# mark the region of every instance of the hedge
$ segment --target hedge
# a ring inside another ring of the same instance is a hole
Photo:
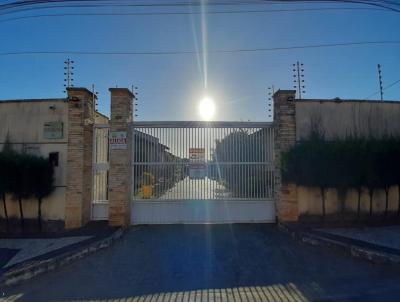
[[[322,199],[322,213],[325,217],[325,191],[328,187],[337,189],[341,200],[344,200],[344,196],[349,189],[356,189],[358,193],[358,206],[357,215],[360,216],[360,204],[362,187],[368,189],[370,200],[370,215],[372,215],[372,202],[374,191],[378,189],[384,189],[386,194],[385,207],[385,217],[388,213],[389,188],[397,184],[400,193],[400,137],[386,137],[381,139],[371,138],[357,138],[351,137],[329,141],[318,135],[313,135],[308,139],[299,141],[296,145],[282,155],[281,163],[283,183],[295,183],[300,186],[320,188]],[[400,213],[400,199],[399,197],[398,210],[398,216]],[[344,204],[342,204],[342,212],[344,209]]]
[[[7,229],[9,224],[6,200],[6,194],[12,194],[19,203],[20,220],[22,228],[24,225],[24,216],[23,212],[22,201],[29,198],[36,198],[38,202],[38,223],[40,230],[42,225],[41,208],[43,198],[51,194],[54,189],[54,168],[47,158],[40,157],[24,153],[15,152],[8,148],[5,148],[0,154],[0,195],[2,198],[5,220],[6,219]]]

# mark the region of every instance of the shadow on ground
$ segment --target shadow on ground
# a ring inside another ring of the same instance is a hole
[[[135,297],[145,296],[147,301],[179,301],[178,297],[193,297],[205,301],[202,297],[207,296],[209,300],[216,300],[218,295],[228,298],[235,294],[238,300],[263,301],[307,300],[359,298],[363,300],[373,299],[377,293],[400,292],[400,268],[395,266],[376,265],[349,257],[327,249],[300,244],[278,230],[275,225],[255,224],[239,224],[237,225],[182,225],[144,226],[133,228],[122,239],[109,249],[77,262],[56,272],[52,272],[20,286],[3,290],[6,301],[74,301],[81,300],[110,301],[131,301]],[[390,294],[387,299],[399,296]]]

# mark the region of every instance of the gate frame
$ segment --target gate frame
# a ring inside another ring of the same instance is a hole
[[[97,187],[95,183],[95,173],[98,171],[107,171],[106,187],[105,188],[108,198],[109,182],[108,173],[110,166],[109,160],[110,156],[109,144],[109,140],[110,124],[94,124],[93,131],[93,154],[92,158],[93,162],[92,167],[92,189],[91,216],[91,220],[108,220],[108,216],[109,198],[105,200],[96,200],[95,195],[96,197],[95,191]],[[108,132],[106,140],[107,156],[107,162],[97,162],[97,141],[98,137],[96,135],[97,129],[108,129]],[[99,214],[103,212],[103,215]]]
[[[209,207],[215,211],[220,210],[221,204],[226,208],[230,205],[229,211],[233,212],[238,211],[234,208],[239,206],[241,210],[253,211],[255,218],[250,220],[247,219],[241,220],[237,218],[229,221],[192,221],[188,222],[183,219],[175,221],[177,223],[222,223],[245,222],[262,222],[267,223],[276,222],[276,197],[274,173],[276,168],[275,157],[275,143],[274,124],[270,122],[249,122],[227,121],[135,121],[130,124],[132,141],[130,142],[133,146],[134,141],[135,130],[142,128],[170,128],[174,129],[185,128],[210,128],[249,128],[272,129],[271,133],[270,142],[272,145],[270,149],[271,153],[269,160],[265,162],[266,166],[270,167],[273,172],[271,182],[273,198],[241,198],[201,199],[198,200],[194,199],[136,199],[133,195],[135,159],[133,157],[133,148],[132,149],[132,161],[131,165],[132,173],[132,195],[131,199],[132,207],[141,207],[140,210],[146,211],[150,211],[157,221],[157,210],[161,213],[163,210],[153,208],[152,210],[148,208],[157,204],[166,211],[173,211],[178,213],[188,211],[187,206],[189,203],[195,210],[196,204],[202,203],[209,204],[205,207]],[[131,216],[131,224],[164,223],[172,223],[160,220],[155,222],[141,221],[139,217],[134,210]],[[264,210],[273,211],[273,217],[266,219],[257,218],[257,209],[261,209],[264,205]],[[254,164],[254,162],[242,162],[249,164]],[[171,209],[167,209],[169,204]],[[196,209],[199,210],[198,204]],[[183,218],[186,215],[182,214]]]
[[[294,103],[295,95],[295,91],[291,90],[279,90],[274,95],[274,119],[273,126],[275,130],[274,156],[275,168],[275,202],[277,206],[277,219],[281,222],[298,220],[298,205],[295,191],[289,187],[281,185],[280,166],[280,153],[295,143],[296,133],[295,108]],[[113,226],[130,226],[130,221],[131,211],[130,207],[132,198],[130,191],[132,185],[131,176],[131,152],[116,152],[110,151],[109,211],[109,224]],[[135,97],[129,89],[125,88],[111,88],[111,110],[110,131],[127,131],[128,135],[128,147],[132,145],[132,140],[130,128],[133,117],[133,100]],[[129,163],[129,169],[123,169],[123,163]]]

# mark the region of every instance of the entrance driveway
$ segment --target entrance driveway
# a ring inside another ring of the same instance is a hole
[[[231,195],[224,186],[220,185],[217,181],[206,177],[203,179],[190,179],[189,177],[185,177],[184,179],[176,183],[175,186],[170,189],[164,194],[159,198],[162,199],[201,199],[212,199],[227,198],[231,197]]]
[[[179,225],[145,226],[132,228],[123,238],[112,247],[57,271],[47,274],[20,286],[5,290],[3,298],[14,298],[18,301],[75,301],[79,300],[112,301],[190,301],[208,301],[212,300],[233,301],[303,301],[319,299],[373,301],[398,301],[400,296],[400,267],[381,265],[376,265],[325,249],[300,244],[281,232],[273,225],[252,224],[244,225]],[[145,295],[140,299],[128,299]]]

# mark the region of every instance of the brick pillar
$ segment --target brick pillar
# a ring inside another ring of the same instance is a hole
[[[119,134],[126,134],[127,138],[127,144],[125,149],[122,145],[116,149],[110,148],[109,190],[109,224],[112,226],[128,226],[130,223],[130,203],[131,199],[132,175],[131,159],[132,155],[131,129],[130,125],[133,115],[133,100],[134,96],[127,88],[110,88],[111,96],[111,109],[110,132],[110,136],[119,132]]]
[[[292,90],[279,90],[273,95],[274,103],[274,116],[275,138],[275,191],[275,198],[277,202],[277,211],[278,221],[283,222],[298,221],[298,211],[297,188],[295,184],[283,184],[281,176],[281,152],[287,151],[292,146],[296,143],[296,118],[295,95],[296,91]]]
[[[90,219],[92,195],[92,158],[93,136],[94,113],[93,106],[93,94],[85,88],[67,88],[68,94],[68,137],[66,193],[65,227],[69,229],[84,226]]]

